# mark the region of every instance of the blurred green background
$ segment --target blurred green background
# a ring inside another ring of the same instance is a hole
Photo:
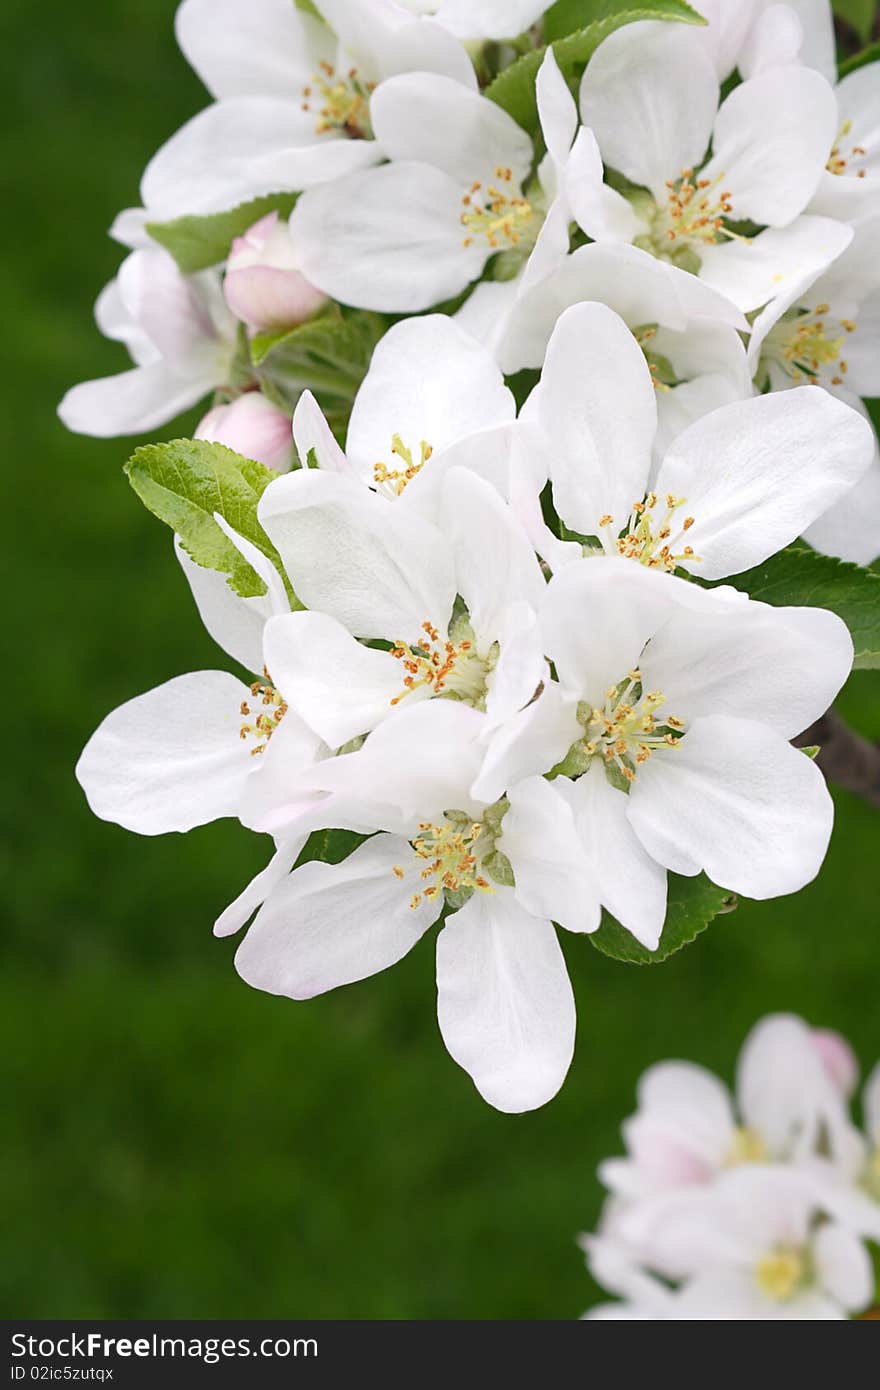
[[[184,670],[225,664],[201,628],[165,531],[135,500],[120,470],[129,446],[66,435],[54,407],[68,384],[124,367],[123,349],[102,340],[91,322],[92,301],[123,255],[104,233],[117,209],[136,202],[138,174],[149,155],[205,98],[172,42],[173,0],[5,1],[0,33],[9,124],[2,142],[8,245],[0,263],[4,316],[3,505],[10,676],[3,801],[6,915],[0,1021],[5,1136],[0,1174],[7,1240],[0,1272],[5,1317],[122,1317],[574,1318],[595,1298],[573,1238],[599,1214],[598,1160],[615,1151],[639,1071],[658,1058],[685,1055],[730,1076],[742,1036],[763,1012],[786,1008],[849,1034],[867,1066],[880,1052],[876,1002],[878,813],[841,794],[834,843],[821,879],[798,898],[742,907],[668,964],[649,969],[614,964],[578,937],[564,940],[581,1014],[577,1056],[563,1094],[541,1112],[517,1119],[490,1111],[445,1053],[436,1028],[431,938],[391,973],[300,1006],[249,991],[232,970],[233,943],[212,940],[210,922],[268,856],[268,844],[226,823],[183,837],[142,840],[92,818],[72,774],[75,758],[96,723],[119,702]],[[862,675],[847,690],[844,711],[866,732],[880,738],[880,675]]]

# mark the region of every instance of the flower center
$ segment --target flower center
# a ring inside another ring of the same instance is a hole
[[[637,326],[631,330],[633,335],[642,350],[651,374],[652,381],[656,391],[661,392],[667,391],[679,383],[674,367],[667,357],[655,351],[651,345],[658,332],[657,325],[650,324]]]
[[[444,638],[428,620],[422,624],[423,636],[415,647],[399,641],[391,648],[391,655],[401,662],[405,672],[402,691],[392,699],[391,704],[395,706],[419,689],[425,689],[433,696],[447,696],[479,708],[484,708],[489,676],[497,661],[498,652],[494,645],[485,660],[476,653],[474,634],[466,618],[453,622],[449,637]]]
[[[667,194],[665,203],[654,203],[649,219],[649,232],[635,239],[635,245],[660,258],[672,261],[687,270],[699,271],[699,250],[729,238],[743,239],[728,226],[728,220],[733,209],[731,194],[723,188],[724,172],[713,179],[695,177],[694,169],[684,169],[678,178],[666,182]]]
[[[475,892],[494,893],[493,879],[498,884],[513,885],[513,876],[509,860],[495,847],[509,803],[503,799],[487,809],[478,821],[463,811],[451,810],[444,812],[445,819],[437,824],[427,820],[419,824],[417,836],[411,843],[422,886],[410,898],[410,908],[415,911],[424,899],[430,900],[443,892],[451,906],[461,906]],[[399,881],[406,878],[406,867],[398,865],[392,869]]]
[[[485,187],[479,182],[474,182],[462,199],[463,209],[460,220],[467,232],[462,245],[469,247],[482,236],[492,251],[513,248],[521,242],[526,229],[536,215],[531,203],[517,192],[511,169],[500,166],[495,171],[496,182]]]
[[[309,85],[303,88],[302,110],[316,114],[315,132],[320,135],[333,132],[351,139],[365,139],[372,138],[369,102],[375,83],[361,81],[356,68],[352,68],[345,74],[338,74],[332,65],[323,61]]]
[[[602,708],[582,701],[577,707],[577,718],[584,731],[583,736],[575,742],[564,759],[552,770],[551,775],[563,775],[575,778],[585,773],[594,758],[602,758],[609,779],[625,789],[634,782],[639,768],[659,749],[675,747],[688,729],[684,721],[672,715],[658,717],[657,711],[667,702],[662,691],[644,691],[641,671],[634,669],[622,681],[608,689]]]
[[[754,1273],[757,1286],[765,1296],[776,1302],[787,1302],[805,1281],[807,1273],[807,1262],[803,1251],[786,1247],[777,1247],[763,1256],[756,1266]]]
[[[842,354],[847,336],[856,331],[857,325],[853,320],[829,318],[830,308],[829,304],[819,304],[813,309],[796,309],[784,315],[767,336],[762,349],[762,356],[765,361],[777,363],[794,381],[810,383],[821,381],[824,373],[831,385],[841,385],[848,370],[848,363]]]
[[[735,1167],[750,1163],[759,1163],[764,1161],[768,1155],[762,1138],[756,1131],[744,1126],[736,1128],[730,1148],[725,1160],[725,1167]]]
[[[373,475],[378,489],[391,499],[401,496],[407,486],[422,469],[432,456],[433,447],[424,440],[420,441],[420,457],[417,463],[414,458],[412,450],[405,445],[399,433],[392,435],[391,452],[401,463],[403,467],[392,469],[382,461],[374,464]]]
[[[847,150],[845,142],[852,130],[852,120],[846,120],[839,131],[825,168],[832,174],[838,176],[855,173],[855,177],[862,179],[866,178],[866,169],[861,167],[854,171],[849,167],[851,163],[865,158],[868,153],[867,148],[859,144],[850,145]]]
[[[598,535],[607,554],[618,554],[652,568],[673,572],[682,561],[700,562],[701,557],[696,555],[690,545],[681,542],[696,520],[693,516],[686,516],[678,523],[675,516],[686,503],[687,498],[676,498],[670,493],[665,496],[665,512],[656,493],[651,491],[642,502],[635,502],[623,532],[617,534],[613,515],[605,514],[598,521]]]
[[[257,681],[250,686],[251,701],[242,701],[239,714],[246,719],[251,718],[253,723],[243,723],[240,727],[239,736],[243,741],[253,736],[258,742],[249,750],[252,757],[264,752],[269,741],[288,710],[287,704],[272,684],[268,671],[264,668],[265,683]]]

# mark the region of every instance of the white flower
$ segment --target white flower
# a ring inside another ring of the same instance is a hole
[[[500,251],[533,245],[542,220],[521,189],[533,162],[532,140],[502,108],[461,83],[431,73],[408,73],[384,81],[373,94],[369,108],[376,137],[390,163],[311,189],[299,199],[291,219],[291,233],[305,275],[334,299],[353,306],[397,312],[415,313],[455,296],[480,275],[489,258]]]
[[[637,1111],[622,1125],[628,1158],[604,1161],[599,1170],[603,1183],[620,1198],[632,1200],[659,1195],[676,1188],[706,1185],[727,1169],[749,1163],[806,1164],[822,1150],[846,1167],[852,1154],[854,1135],[846,1104],[847,1090],[830,1071],[826,1060],[831,1054],[837,1068],[842,1060],[849,1082],[855,1059],[838,1035],[812,1029],[798,1017],[780,1014],[768,1016],[751,1030],[738,1060],[735,1101],[719,1078],[693,1062],[671,1061],[657,1064],[642,1075],[637,1088]]]
[[[405,8],[417,14],[433,16],[437,21],[463,41],[470,43],[488,39],[497,40],[516,38],[540,18],[547,7],[546,0],[399,0]]]
[[[341,802],[349,798],[358,806],[357,818],[379,832],[340,864],[309,863],[294,871],[268,898],[238,951],[235,965],[247,983],[272,993],[303,1000],[377,973],[405,955],[440,916],[447,893],[453,907],[437,940],[438,1018],[446,1047],[491,1105],[515,1113],[546,1103],[560,1087],[570,1064],[575,1037],[575,1007],[565,964],[551,920],[525,910],[496,849],[505,806],[480,802],[468,790],[480,766],[482,716],[465,704],[445,699],[406,708],[369,736],[362,750],[328,760],[314,780]]]
[[[218,276],[212,270],[191,276],[182,275],[171,256],[156,246],[135,251],[122,263],[118,276],[104,288],[95,306],[97,325],[106,336],[123,342],[137,366],[128,372],[75,386],[67,392],[58,409],[65,426],[74,431],[102,437],[143,432],[164,424],[227,381],[235,349],[235,324],[223,300]]]
[[[301,470],[268,488],[260,504],[260,520],[281,555],[294,590],[310,610],[270,621],[266,634],[266,662],[288,703],[331,748],[339,748],[415,702],[438,697],[451,698],[485,711],[485,739],[531,701],[542,682],[549,679],[534,618],[547,588],[535,552],[495,489],[472,473],[456,467],[443,481],[437,526],[325,471]],[[385,642],[385,649],[365,646],[358,639]]]
[[[618,30],[602,43],[586,67],[581,90],[581,119],[593,132],[604,162],[635,185],[630,200],[602,189],[600,159],[595,159],[592,176],[579,198],[569,193],[577,221],[596,240],[627,240],[694,271],[745,311],[758,307],[781,291],[824,237],[824,226],[798,220],[817,189],[837,126],[834,94],[825,79],[812,70],[794,65],[760,73],[733,90],[720,106],[717,76],[695,31],[676,25],[634,24]],[[768,229],[754,236],[743,231],[742,222]]]
[[[541,435],[557,512],[567,527],[585,537],[597,537],[608,554],[623,554],[653,568],[683,568],[705,579],[717,579],[753,567],[792,541],[858,482],[870,465],[874,449],[873,432],[861,416],[826,393],[806,388],[735,402],[710,413],[678,435],[655,471],[652,462],[658,419],[655,386],[642,350],[624,321],[602,304],[579,304],[563,312],[549,342],[542,379],[526,409],[528,424]]]
[[[690,423],[722,405],[749,397],[753,393],[745,350],[738,329],[747,329],[747,322],[736,307],[692,275],[637,248],[620,243],[594,243],[577,249],[521,296],[501,323],[494,325],[496,358],[506,374],[541,366],[556,323],[566,309],[585,300],[605,303],[627,323],[645,354],[657,391],[658,428],[654,449],[659,458],[675,437]],[[457,319],[467,325],[475,294]]]
[[[382,155],[372,136],[369,114],[370,92],[385,76],[412,69],[444,72],[461,82],[476,85],[472,65],[462,46],[436,22],[412,16],[390,0],[321,0],[327,26],[286,0],[184,0],[177,14],[177,35],[182,51],[217,101],[184,125],[158,152],[146,169],[140,189],[144,205],[154,220],[217,212],[267,193],[304,188],[376,162]]]
[[[864,411],[860,398],[880,395],[880,274],[875,243],[880,229],[880,215],[874,213],[851,229],[839,223],[842,250],[825,273],[809,272],[793,282],[789,289],[766,307],[755,320],[749,346],[749,363],[758,385],[780,390],[804,383],[818,384],[857,410]],[[880,452],[875,445],[873,464],[862,479],[804,533],[817,550],[865,565],[880,555]]]
[[[223,283],[224,298],[236,317],[254,330],[277,332],[291,328],[307,320],[326,303],[326,297],[312,286],[300,272],[286,225],[280,222],[277,213],[271,213],[255,224],[241,237],[232,242]]]
[[[222,443],[245,458],[256,460],[279,472],[286,472],[292,463],[293,444],[290,417],[273,405],[258,391],[248,391],[230,403],[214,406],[203,418],[195,430],[195,438]]]
[[[853,647],[844,623],[823,609],[772,609],[725,590],[709,592],[668,574],[651,573],[624,560],[601,559],[570,564],[551,580],[540,616],[544,653],[554,665],[561,689],[561,711],[573,711],[580,728],[566,755],[554,764],[552,781],[537,777],[516,790],[539,798],[548,827],[546,858],[555,860],[560,884],[565,868],[586,866],[592,885],[593,927],[598,926],[600,902],[648,949],[656,948],[665,916],[667,870],[690,876],[704,871],[715,884],[756,899],[794,892],[816,876],[832,829],[832,805],[816,765],[787,742],[825,710],[849,673]],[[474,787],[475,794],[493,797],[522,778],[551,771],[541,739],[528,730],[523,748],[508,734],[506,756],[495,746]],[[524,903],[531,905],[517,845],[507,842],[515,826],[507,823],[504,844]],[[553,827],[573,822],[576,838],[560,840]],[[570,910],[585,911],[581,889]]]
[[[674,1317],[679,1320],[843,1320],[865,1308],[872,1298],[874,1281],[869,1253],[856,1231],[832,1218],[814,1182],[796,1169],[756,1166],[725,1173],[711,1188],[670,1199],[649,1226],[650,1263],[682,1280]]]

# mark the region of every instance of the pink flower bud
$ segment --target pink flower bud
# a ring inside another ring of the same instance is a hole
[[[248,392],[230,404],[215,407],[202,419],[196,431],[196,438],[223,444],[244,457],[255,460],[279,472],[289,471],[292,460],[292,423],[290,417],[275,407],[259,392]]]
[[[858,1081],[859,1068],[857,1059],[849,1043],[839,1033],[825,1029],[812,1029],[812,1040],[826,1070],[844,1097],[850,1098],[854,1092]]]
[[[306,280],[298,269],[295,251],[286,224],[279,221],[277,212],[272,212],[253,225],[244,235],[232,242],[223,289],[227,303],[234,315],[251,328],[260,331],[280,332],[292,328],[310,318],[326,301],[326,297]]]

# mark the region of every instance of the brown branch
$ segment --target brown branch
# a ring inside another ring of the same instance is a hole
[[[850,728],[832,708],[794,741],[797,747],[810,747],[818,745],[820,750],[816,760],[827,780],[860,797],[880,810],[880,747]]]

